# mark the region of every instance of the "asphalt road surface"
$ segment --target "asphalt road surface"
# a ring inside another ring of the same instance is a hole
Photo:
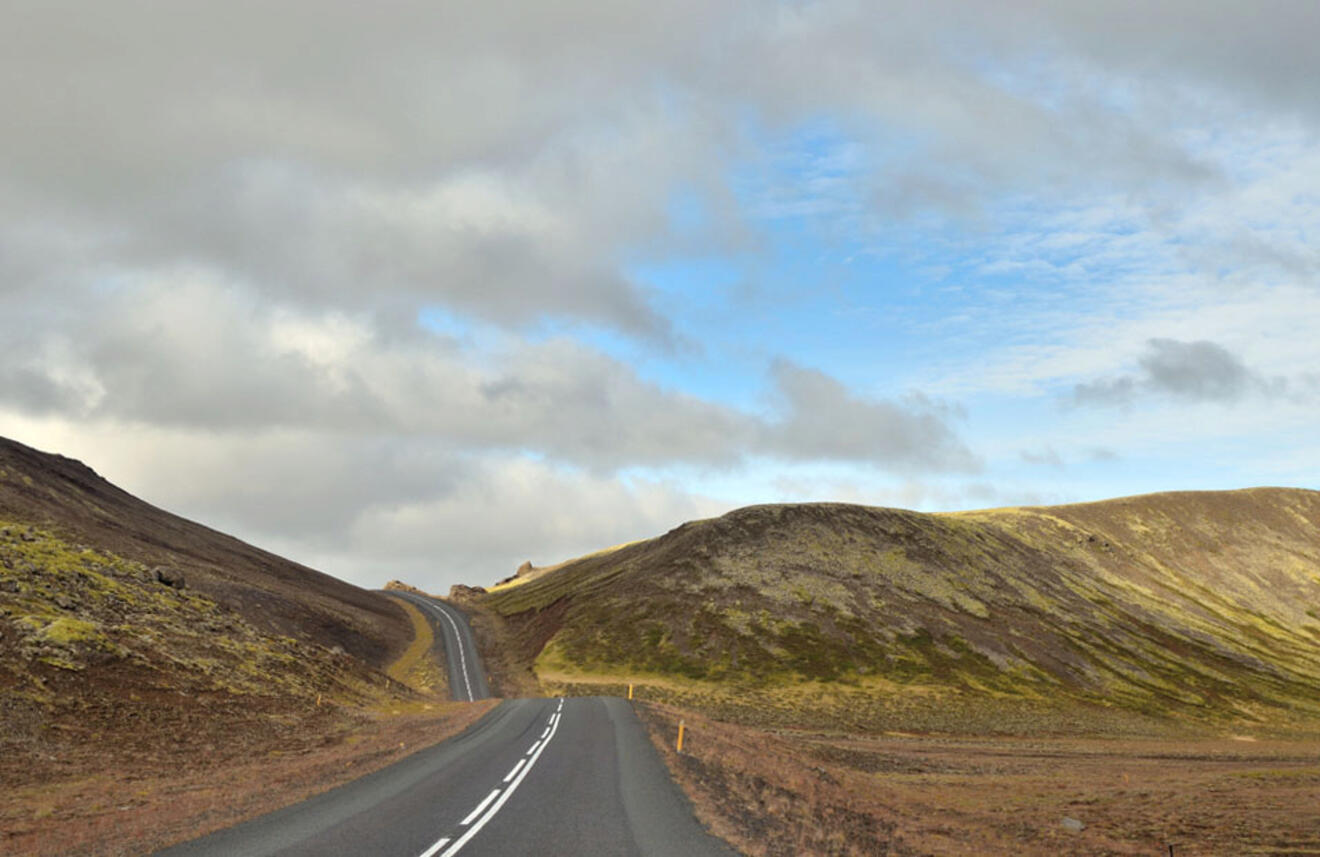
[[[449,682],[452,698],[461,701],[472,701],[489,698],[490,693],[485,674],[480,662],[472,631],[465,615],[458,609],[444,602],[421,595],[395,589],[389,594],[406,599],[418,607],[431,623],[438,639],[443,641],[443,649],[448,667]]]
[[[649,740],[629,703],[617,698],[507,700],[460,735],[323,794],[200,839],[158,852],[157,857],[498,857],[574,855],[580,857],[731,857],[735,852],[703,830]],[[456,699],[485,698],[489,691],[463,614],[433,599],[411,597],[442,630]]]

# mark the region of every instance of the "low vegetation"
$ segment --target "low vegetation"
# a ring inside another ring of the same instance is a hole
[[[500,620],[505,647],[550,693],[625,695],[630,685],[654,741],[707,826],[748,855],[1123,855],[1188,854],[1320,854],[1312,808],[1320,801],[1320,492],[1262,489],[1238,492],[1165,494],[1074,506],[937,515],[832,504],[754,507],[686,525],[655,539],[572,561],[481,595],[476,606]],[[684,753],[674,750],[679,720],[687,721]]]
[[[386,671],[389,677],[429,696],[442,697],[449,695],[448,677],[441,643],[437,640],[430,624],[415,605],[403,599],[397,601],[408,615],[413,631],[412,641],[406,650]]]
[[[176,569],[152,568],[116,555],[68,542],[50,531],[0,519],[0,758],[0,787],[7,796],[0,810],[0,852],[7,854],[138,854],[174,839],[187,838],[351,778],[461,729],[489,706],[460,706],[441,701],[433,676],[444,671],[431,658],[427,639],[391,670],[398,682],[364,666],[346,652],[258,630],[235,612],[189,589]]]
[[[153,506],[107,482],[79,461],[41,452],[0,437],[0,518],[60,535],[67,544],[89,546],[150,569],[163,569],[190,593],[205,596],[258,631],[331,649],[338,647],[368,668],[384,669],[409,642],[409,622],[396,602],[264,551]]]
[[[1244,492],[1160,495],[1079,506],[940,515],[832,504],[754,507],[683,526],[659,538],[565,564],[554,572],[484,596],[478,603],[506,619],[520,654],[543,680],[557,686],[645,683],[660,697],[720,712],[721,717],[760,725],[821,726],[873,732],[894,728],[983,732],[996,720],[1000,732],[1092,733],[1098,724],[1119,733],[1162,728],[1161,724],[1214,731],[1242,721],[1287,731],[1313,728],[1320,707],[1320,492],[1263,489]]]
[[[480,717],[494,703],[450,704],[429,627],[391,599],[345,584],[149,506],[108,484],[83,465],[0,439],[0,795],[0,853],[7,855],[139,855],[320,792],[452,735]]]
[[[1154,854],[1179,844],[1182,853],[1320,853],[1309,808],[1320,794],[1320,492],[1261,489],[1241,492],[1157,495],[1075,506],[937,515],[833,504],[752,507],[548,568],[529,567],[489,593],[458,586],[452,596],[468,612],[497,695],[633,693],[653,738],[708,826],[749,854]],[[82,465],[0,440],[0,789],[0,854],[136,854],[206,832],[363,774],[465,728],[495,703],[449,703],[440,649],[421,614],[403,601],[359,590],[148,506],[111,486]],[[679,719],[689,728],[684,754],[672,748]]]
[[[981,855],[1154,857],[1174,846],[1176,855],[1320,854],[1320,835],[1313,810],[1320,798],[1320,744],[1227,736],[1211,740],[1149,739],[942,737],[901,734],[859,736],[757,729],[720,722],[695,712],[639,702],[637,710],[679,783],[692,796],[701,821],[742,853],[756,857],[842,857],[854,855]],[[674,750],[680,718],[686,724],[683,753]]]

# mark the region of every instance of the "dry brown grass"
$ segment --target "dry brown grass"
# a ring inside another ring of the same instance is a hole
[[[679,782],[693,799],[702,822],[748,855],[1089,855],[1162,855],[1174,843],[1177,855],[1247,855],[1320,854],[1320,742],[1219,739],[1186,740],[958,738],[905,735],[858,737],[750,729],[714,721],[692,711],[641,703],[638,709]],[[683,755],[673,752],[678,718],[688,723]],[[1081,831],[1067,828],[1065,818],[1083,823]]]
[[[75,753],[67,749],[60,769],[68,773],[48,782],[17,787],[4,786],[5,801],[0,802],[0,852],[10,857],[126,857],[149,854],[162,847],[196,837],[298,801],[378,769],[462,731],[495,706],[494,700],[476,703],[418,703],[373,714],[329,713],[320,729],[292,730],[280,739],[253,744],[237,733],[232,737],[245,751],[218,762],[207,753],[187,748],[108,766],[105,754],[92,746]]]
[[[448,696],[448,680],[446,666],[442,658],[437,657],[435,636],[431,625],[413,604],[404,599],[391,597],[397,601],[407,614],[413,628],[413,639],[409,646],[398,659],[387,668],[387,674],[395,680],[425,694],[439,697]]]

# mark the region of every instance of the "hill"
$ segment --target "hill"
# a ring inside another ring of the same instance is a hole
[[[57,531],[68,540],[91,545],[154,568],[159,566],[179,572],[190,590],[206,595],[264,631],[331,647],[337,646],[373,666],[382,667],[408,642],[408,622],[396,602],[257,548],[146,503],[102,479],[91,468],[75,460],[39,451],[0,437],[0,518]]]
[[[1320,704],[1320,492],[1285,489],[1254,489],[1234,492],[1169,493],[1078,505],[935,515],[841,504],[758,506],[683,525],[660,537],[566,563],[550,574],[498,588],[481,598],[480,606],[504,618],[523,660],[550,684],[642,682],[652,694],[703,704],[736,718],[861,729],[921,728],[989,731],[1153,728],[1154,723],[1313,722]]]
[[[414,636],[414,618],[392,598],[352,586],[151,506],[105,481],[84,464],[0,438],[0,789],[7,797],[0,811],[0,850],[7,854],[141,853],[147,840],[161,844],[290,800],[385,762],[419,739],[437,740],[476,714],[451,712],[444,704],[389,677]]]
[[[104,480],[84,464],[0,438],[0,653],[0,686],[6,692],[0,710],[11,742],[46,732],[64,716],[107,730],[138,722],[202,722],[220,708],[285,710],[325,696],[350,698],[389,683],[381,671],[412,639],[410,618],[396,602],[276,556],[145,503]],[[188,706],[161,704],[160,693],[204,696],[212,705]]]

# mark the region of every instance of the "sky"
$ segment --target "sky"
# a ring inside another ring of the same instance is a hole
[[[753,503],[834,500],[935,511],[1087,501],[1154,491],[1320,485],[1320,51],[1320,6],[1308,0],[1016,0],[632,2],[253,2],[0,0],[0,435],[78,459],[144,499],[365,587],[399,578],[441,593],[454,583],[489,585],[526,560],[543,565]]]

